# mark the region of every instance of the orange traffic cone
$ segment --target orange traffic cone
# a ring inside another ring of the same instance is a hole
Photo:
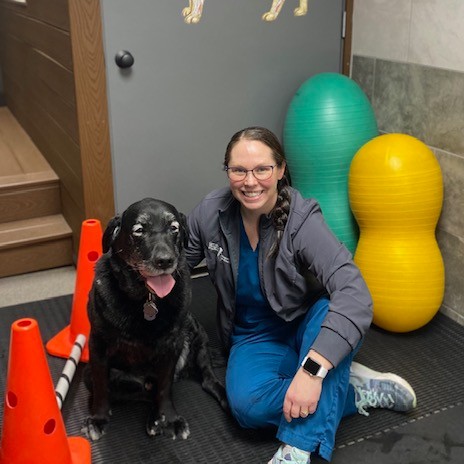
[[[88,295],[92,285],[94,277],[94,269],[96,262],[102,254],[102,230],[100,221],[95,219],[89,219],[82,223],[76,275],[76,279],[75,290],[73,298],[71,318],[70,324],[52,338],[46,345],[47,352],[51,355],[66,358],[68,357],[75,342],[77,336],[82,333],[88,341],[90,330],[90,324],[88,318],[87,311]],[[80,360],[86,363],[89,359],[88,343],[86,343],[82,352]]]
[[[67,438],[64,423],[56,399],[54,388],[41,338],[37,320],[28,318],[18,320],[12,324],[4,408],[3,427],[0,449],[0,464],[91,464],[91,445],[86,439],[79,437]]]

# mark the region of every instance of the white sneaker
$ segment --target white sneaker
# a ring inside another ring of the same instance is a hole
[[[355,399],[356,404],[359,413],[368,416],[367,408],[383,408],[402,412],[409,411],[416,407],[417,401],[415,393],[412,387],[406,380],[395,374],[378,372],[356,362],[352,362],[349,382],[353,385],[356,394]]]
[[[282,444],[279,448],[273,457],[268,463],[269,464],[310,464],[310,453],[291,446]]]

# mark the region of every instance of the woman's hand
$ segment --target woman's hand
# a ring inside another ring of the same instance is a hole
[[[318,377],[310,375],[300,367],[293,379],[288,389],[284,400],[283,409],[284,417],[289,423],[293,418],[305,417],[315,412],[319,401],[322,389],[322,379]]]

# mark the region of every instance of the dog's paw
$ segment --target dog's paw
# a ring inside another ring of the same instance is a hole
[[[225,388],[219,381],[216,387],[218,396],[218,401],[222,409],[226,411],[229,411],[229,405]]]
[[[105,429],[108,422],[108,418],[98,418],[93,416],[87,418],[82,426],[81,431],[88,438],[92,441],[96,441],[100,439],[105,433]]]
[[[200,20],[201,19],[201,15],[197,14],[188,14],[184,15],[184,22],[188,24],[197,24]]]
[[[149,436],[164,435],[170,437],[173,439],[181,438],[179,439],[187,439],[190,434],[189,426],[186,420],[181,416],[177,416],[173,421],[167,421],[164,415],[154,421],[147,421],[147,432]]]
[[[166,420],[164,415],[163,415],[158,418],[154,420],[149,419],[147,422],[146,427],[147,434],[150,436],[162,435],[163,431],[166,426]]]
[[[308,10],[307,9],[307,5],[306,7],[302,6],[304,7],[299,7],[294,9],[294,16],[302,16],[306,15]]]
[[[269,22],[273,21],[277,18],[278,14],[274,13],[270,11],[265,13],[262,16],[262,20]]]
[[[228,413],[230,412],[230,409],[229,404],[227,398],[223,397],[219,402],[220,405],[223,410],[224,411]]]
[[[187,421],[181,416],[178,416],[174,421],[168,422],[165,431],[165,435],[167,435],[174,439],[178,438],[183,439],[187,439],[190,434],[189,426]]]
[[[202,383],[202,388],[214,397],[220,405],[224,411],[229,412],[230,410],[224,385],[215,378],[211,379],[212,378],[205,378]]]

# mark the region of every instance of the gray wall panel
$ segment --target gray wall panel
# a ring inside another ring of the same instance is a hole
[[[174,203],[180,210],[187,212],[211,189],[225,184],[225,177],[221,170],[224,150],[231,135],[237,130],[250,125],[266,125],[280,136],[288,104],[299,86],[316,72],[340,72],[343,0],[309,0],[309,11],[305,17],[293,17],[296,2],[288,0],[276,22],[263,22],[261,16],[271,5],[271,0],[206,0],[202,19],[198,24],[190,25],[184,23],[181,10],[189,1],[155,0],[102,0],[102,5],[116,202],[118,211],[145,196],[154,196]],[[114,64],[114,56],[119,49],[127,49],[134,55],[135,65],[128,70],[121,70]]]

